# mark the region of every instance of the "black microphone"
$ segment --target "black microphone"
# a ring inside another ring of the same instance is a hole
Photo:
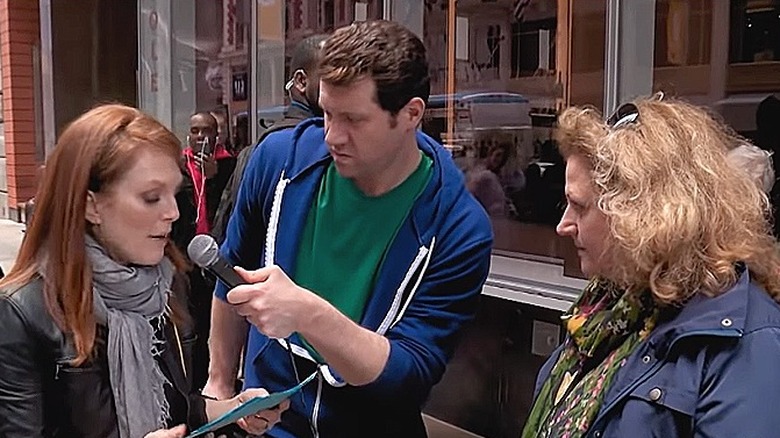
[[[214,238],[206,234],[199,234],[194,237],[189,244],[187,250],[190,259],[198,266],[212,273],[230,288],[233,288],[239,285],[248,284],[243,278],[242,279],[229,263],[220,256],[218,246]]]

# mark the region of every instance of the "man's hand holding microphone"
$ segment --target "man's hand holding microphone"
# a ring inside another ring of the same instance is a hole
[[[209,271],[233,289],[228,296],[228,302],[236,305],[236,311],[265,332],[257,322],[264,321],[272,322],[275,324],[265,324],[276,333],[281,333],[278,337],[287,337],[292,331],[284,331],[291,327],[296,327],[285,316],[287,312],[282,311],[267,315],[260,316],[269,302],[262,297],[284,294],[267,294],[271,286],[276,290],[277,284],[286,279],[290,286],[297,287],[279,268],[254,271],[247,271],[240,268],[235,269],[220,256],[216,242],[211,236],[203,234],[195,236],[188,246],[187,252],[191,260],[200,267]],[[282,413],[289,408],[290,400],[286,400],[279,405],[241,419],[237,423],[241,428],[252,434],[262,434],[279,422]],[[207,401],[207,411],[209,418],[214,418],[254,397],[267,395],[268,391],[258,388],[244,390],[241,394],[224,401],[210,401],[211,407]],[[258,293],[255,289],[260,289],[265,292]],[[162,435],[158,438],[166,438],[168,435]],[[180,435],[169,435],[175,437]]]

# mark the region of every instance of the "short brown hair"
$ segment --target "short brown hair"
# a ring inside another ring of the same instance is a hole
[[[427,102],[430,91],[430,79],[425,47],[421,40],[408,29],[398,23],[382,20],[356,22],[337,30],[325,41],[319,66],[320,77],[322,81],[335,85],[348,85],[367,77],[374,80],[377,91],[376,99],[381,108],[395,115],[414,97],[418,97]]]

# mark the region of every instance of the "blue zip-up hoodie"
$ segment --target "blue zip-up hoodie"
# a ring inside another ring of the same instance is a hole
[[[758,284],[751,282],[749,272],[745,270],[735,285],[727,292],[712,298],[700,294],[691,299],[673,319],[657,327],[646,340],[638,346],[618,373],[594,422],[585,436],[589,438],[680,438],[684,437],[699,438],[767,438],[780,436],[780,319],[780,307]],[[540,372],[536,392],[547,377],[558,356],[554,353]]]
[[[291,408],[267,435],[275,437],[426,436],[419,411],[432,386],[441,379],[446,365],[456,345],[457,335],[464,323],[473,317],[482,286],[488,274],[492,237],[489,219],[479,204],[465,189],[462,174],[446,150],[425,134],[417,132],[418,147],[433,160],[433,173],[430,181],[415,203],[390,246],[359,324],[387,337],[390,342],[390,354],[385,369],[373,383],[359,387],[347,386],[331,368],[321,365],[322,377],[291,399]],[[228,261],[249,269],[275,264],[293,275],[302,230],[322,177],[332,160],[325,143],[322,119],[309,119],[295,129],[270,134],[250,158],[221,252]],[[277,391],[294,386],[318,367],[294,335],[289,340],[271,340],[252,326],[249,336],[245,368],[245,386]],[[224,301],[227,290],[221,283],[215,294]]]

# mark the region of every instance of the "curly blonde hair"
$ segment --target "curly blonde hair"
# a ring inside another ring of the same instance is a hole
[[[681,101],[644,98],[633,101],[639,112],[638,121],[613,128],[606,124],[597,109],[571,106],[560,116],[557,136],[563,156],[582,155],[589,159],[599,207],[608,218],[610,233],[608,245],[618,263],[610,268],[610,279],[630,289],[650,288],[657,303],[664,305],[680,305],[699,291],[711,297],[723,292],[737,281],[735,263],[744,262],[753,276],[776,301],[780,301],[780,251],[770,231],[768,198],[747,173],[727,160],[728,151],[745,141],[703,109]]]

